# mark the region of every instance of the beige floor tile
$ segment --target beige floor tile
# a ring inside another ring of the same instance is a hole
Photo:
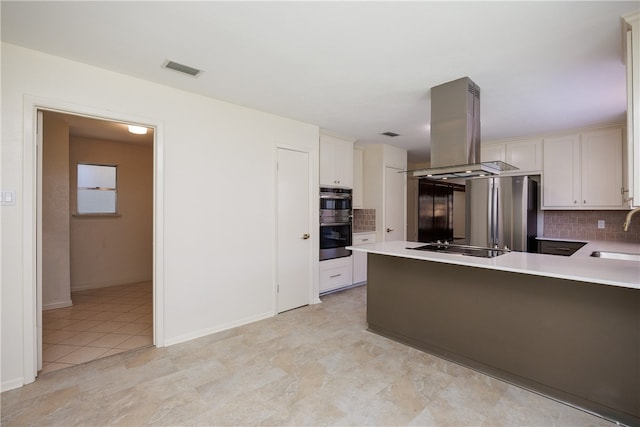
[[[143,332],[149,330],[149,325],[141,323],[124,323],[123,326],[113,331],[115,333],[135,335],[139,335]]]
[[[94,347],[80,347],[72,352],[64,356],[57,360],[58,363],[79,364],[94,360],[98,358],[108,350],[104,348]]]
[[[77,309],[76,310],[72,310],[69,314],[67,318],[73,320],[82,320],[86,319],[91,318],[94,313],[93,311]]]
[[[133,322],[140,318],[144,316],[144,314],[142,313],[131,312],[128,312],[124,313],[118,313],[118,315],[112,319],[113,321],[122,322]]]
[[[43,361],[48,362],[54,362],[80,348],[82,347],[77,346],[65,345],[59,344],[55,344],[43,350]]]
[[[132,322],[133,323],[143,323],[148,325],[152,325],[153,323],[153,316],[150,312],[149,314],[145,314],[141,317]]]
[[[151,304],[146,304],[148,305],[141,305],[130,312],[134,313],[138,313],[149,314],[153,312],[153,308]]]
[[[40,374],[53,372],[59,368],[86,362],[95,358],[95,354],[102,352],[98,357],[116,354],[143,346],[148,346],[152,340],[153,320],[151,316],[152,306],[152,283],[136,284],[86,290],[72,293],[73,306],[43,312],[43,357],[45,362]],[[84,351],[78,351],[84,346],[92,349]],[[65,363],[60,363],[59,359],[65,357]],[[119,334],[113,334],[117,329],[122,329]],[[116,345],[125,345],[115,350]]]
[[[96,332],[90,332],[84,331],[76,334],[62,341],[61,344],[81,346],[87,345],[91,342],[96,340],[104,335],[104,333]]]
[[[87,331],[101,323],[101,321],[97,321],[84,319],[85,320],[74,320],[69,324],[61,328],[63,330],[72,331],[76,331],[80,332],[83,331]]]
[[[142,347],[152,345],[153,343],[152,337],[148,336],[133,336],[127,340],[116,346],[116,348],[127,349],[139,348]]]
[[[130,349],[122,349],[116,348],[112,348],[108,350],[108,351],[101,355],[101,357],[106,357],[122,353],[127,351]]]
[[[52,372],[62,369],[70,367],[75,366],[74,364],[69,364],[53,362],[49,362],[47,363],[43,363],[43,367],[41,371],[37,374],[41,375]]]
[[[74,324],[76,322],[75,320],[65,319],[54,319],[46,321],[46,324],[43,324],[43,328],[46,329],[56,330],[60,330],[64,329],[70,325]]]
[[[118,341],[108,333],[86,347],[47,344],[59,354],[74,348],[56,362],[46,362],[36,381],[23,388],[2,393],[1,425],[81,425],[86,426],[133,425],[243,425],[300,426],[336,425],[399,426],[575,426],[612,427],[611,423],[570,407],[366,331],[366,288],[362,287],[321,298],[323,303],[298,309],[261,321],[165,348],[146,347],[128,351],[130,345],[150,345],[151,337],[126,337],[116,348],[98,347]],[[82,363],[94,357],[103,358],[69,368],[64,362]]]
[[[120,328],[125,324],[124,322],[108,321],[103,321],[87,330],[95,333],[96,332],[110,333]]]
[[[90,320],[101,321],[108,321],[112,320],[118,316],[122,314],[123,313],[116,312],[102,311],[100,312],[96,312],[91,316]]]
[[[59,344],[63,341],[72,337],[78,334],[78,331],[49,330],[45,330],[43,333],[43,343],[54,344]]]
[[[132,335],[109,333],[110,334],[105,334],[99,338],[87,344],[93,347],[101,347],[111,349],[116,347],[132,337]]]
[[[72,312],[70,308],[68,309],[64,308],[66,309],[59,309],[49,310],[43,311],[43,320],[62,319],[67,319],[68,317],[71,313]]]

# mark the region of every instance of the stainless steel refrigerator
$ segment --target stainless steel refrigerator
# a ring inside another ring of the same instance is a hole
[[[538,196],[537,183],[528,176],[480,178],[466,180],[465,197],[466,201],[465,206],[466,211],[465,220],[465,240],[466,244],[475,246],[507,248],[516,251],[536,252]]]

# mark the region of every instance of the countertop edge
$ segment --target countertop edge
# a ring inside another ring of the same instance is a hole
[[[401,257],[457,265],[491,269],[517,273],[585,282],[640,290],[640,262],[594,258],[585,254],[598,249],[598,242],[590,242],[573,256],[569,257],[533,253],[513,252],[489,259],[464,256],[455,254],[447,254],[428,252],[412,252],[411,248],[424,244],[419,242],[397,241],[359,245],[346,248],[354,251]],[[640,249],[640,244],[629,244],[634,248]],[[603,244],[608,248],[612,244]]]

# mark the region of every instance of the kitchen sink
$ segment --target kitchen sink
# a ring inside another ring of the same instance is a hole
[[[640,254],[626,253],[619,252],[599,251],[595,251],[591,253],[591,257],[595,257],[609,259],[627,260],[630,261],[640,261]]]

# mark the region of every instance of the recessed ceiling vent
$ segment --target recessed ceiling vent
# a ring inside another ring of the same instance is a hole
[[[395,137],[400,136],[400,135],[394,132],[388,131],[380,134],[383,135],[390,137]]]
[[[197,69],[186,65],[182,64],[169,60],[168,60],[162,65],[166,68],[196,77],[202,73],[202,70]]]

